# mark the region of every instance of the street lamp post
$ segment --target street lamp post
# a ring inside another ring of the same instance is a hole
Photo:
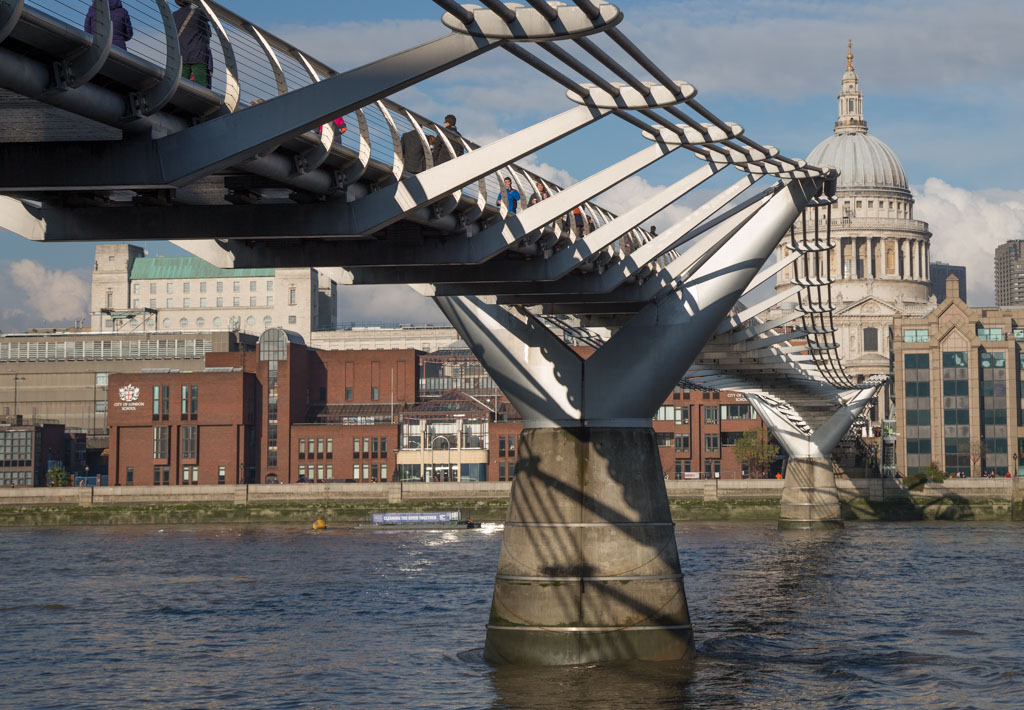
[[[15,424],[19,424],[18,415],[18,383],[26,380],[26,378],[18,375],[13,375],[14,383],[14,420]]]
[[[1014,463],[1014,467],[1013,476],[1018,477],[1020,473],[1017,463],[1018,459],[1018,453],[1015,452],[1011,455]]]

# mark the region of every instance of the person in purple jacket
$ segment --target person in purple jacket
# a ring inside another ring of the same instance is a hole
[[[104,1],[108,2],[113,33],[112,44],[126,51],[126,42],[133,38],[133,29],[128,11],[122,6],[122,0],[94,0],[86,15],[84,27],[85,32],[92,34],[94,30],[95,12],[95,3]]]

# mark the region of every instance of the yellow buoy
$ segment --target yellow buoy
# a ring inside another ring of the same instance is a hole
[[[313,527],[314,530],[321,530],[326,529],[327,526],[324,520],[319,519],[314,522]]]

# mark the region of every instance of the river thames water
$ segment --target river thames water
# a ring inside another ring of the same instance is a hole
[[[14,708],[379,708],[735,708],[1023,708],[1024,704],[1024,525],[1008,523],[855,524],[835,533],[779,533],[772,524],[678,524],[677,537],[698,644],[698,658],[690,665],[652,663],[545,669],[494,668],[483,662],[481,649],[502,533],[497,529],[444,532],[331,529],[317,534],[305,526],[147,526],[0,530],[0,706]]]

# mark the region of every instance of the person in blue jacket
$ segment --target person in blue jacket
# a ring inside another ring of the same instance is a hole
[[[126,42],[133,38],[133,29],[129,13],[122,5],[122,0],[94,0],[86,15],[84,27],[85,32],[90,34],[94,33],[95,11],[96,2],[108,1],[113,34],[112,45],[126,51]]]
[[[520,194],[517,189],[513,188],[511,178],[507,177],[503,179],[505,184],[504,191],[509,212],[516,213],[519,200],[520,200]],[[500,193],[496,204],[500,205],[501,201],[501,196]]]

